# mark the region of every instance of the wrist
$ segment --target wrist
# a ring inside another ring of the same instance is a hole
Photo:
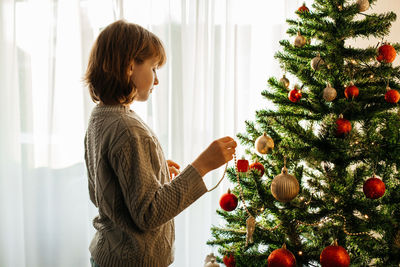
[[[204,177],[205,174],[209,172],[196,161],[192,162],[191,164],[197,171],[200,175],[200,176]]]

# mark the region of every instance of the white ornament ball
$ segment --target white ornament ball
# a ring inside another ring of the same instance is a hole
[[[319,52],[318,55],[312,59],[310,64],[313,70],[319,70],[321,66],[325,64],[324,60],[321,58]]]
[[[271,186],[271,192],[275,199],[276,199],[281,202],[288,202],[295,198],[298,195],[299,191],[299,184],[296,178],[292,175],[288,174],[288,171],[286,167],[283,167],[282,170],[281,174],[277,175],[272,181]]]
[[[255,148],[258,153],[262,154],[266,154],[271,153],[274,147],[274,142],[272,138],[266,135],[266,133],[264,133],[264,134],[256,139],[255,144]]]
[[[337,91],[328,83],[326,88],[323,91],[323,97],[325,101],[330,102],[334,100],[337,96]]]
[[[219,267],[220,265],[214,261],[216,260],[214,259],[213,259],[204,266],[206,267]]]
[[[286,77],[284,74],[283,76],[280,80],[280,84],[281,83],[287,88],[289,88],[290,82]]]
[[[370,6],[370,4],[368,0],[358,0],[357,3],[358,8],[360,12],[363,12],[368,10]]]
[[[295,39],[294,44],[295,47],[299,47],[299,48],[303,47],[306,43],[307,42],[304,36],[301,35],[299,31],[298,34]]]

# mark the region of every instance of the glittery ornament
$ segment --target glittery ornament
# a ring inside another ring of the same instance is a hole
[[[289,88],[290,82],[286,77],[284,74],[283,76],[280,80],[281,85],[282,84],[287,88]]]
[[[352,127],[351,122],[345,119],[344,119],[342,115],[340,115],[338,119],[336,121],[336,136],[339,137],[343,137],[347,135],[351,131]]]
[[[378,50],[378,54],[377,59],[379,62],[387,63],[391,63],[395,60],[396,56],[396,52],[395,48],[391,45],[387,44],[383,44],[385,45],[380,46]]]
[[[266,133],[264,133],[264,134],[256,139],[255,144],[255,148],[258,153],[262,154],[266,154],[271,153],[274,147],[274,142],[272,138],[266,135]]]
[[[302,6],[298,8],[298,12],[302,13],[303,12],[309,12],[309,10],[306,6],[304,2]]]
[[[312,59],[310,64],[312,69],[315,70],[319,70],[321,66],[325,64],[324,60],[321,58],[319,53],[318,52],[317,56]]]
[[[235,195],[231,193],[230,189],[228,189],[227,193],[223,194],[220,199],[219,203],[221,208],[226,211],[232,211],[237,207],[238,203],[238,199]]]
[[[323,267],[346,267],[350,266],[350,257],[346,250],[342,247],[338,245],[337,241],[335,241],[333,245],[326,247],[322,252],[320,256],[320,262],[322,266]]]
[[[369,1],[367,0],[357,0],[357,5],[360,12],[363,12],[368,10],[370,6]]]
[[[381,197],[385,194],[385,186],[384,182],[380,179],[376,177],[372,177],[365,181],[365,182],[363,186],[363,191],[366,197],[372,199],[377,199]]]
[[[220,267],[220,265],[214,261],[216,261],[217,260],[213,259],[204,266],[206,267]]]
[[[299,101],[302,97],[302,94],[300,88],[299,90],[297,85],[296,85],[293,90],[291,90],[288,94],[288,98],[291,102],[295,103]]]
[[[357,98],[359,94],[359,90],[357,86],[356,87],[353,83],[349,83],[351,84],[347,87],[346,88],[344,92],[346,98],[348,99],[351,98],[349,99]]]
[[[299,31],[296,37],[294,42],[294,46],[300,48],[304,46],[307,42],[304,36],[301,35]]]
[[[268,260],[268,267],[296,267],[296,259],[294,255],[287,249],[285,243],[282,247],[282,248],[274,250],[269,256],[267,262]]]
[[[299,184],[296,178],[292,175],[288,174],[288,169],[284,166],[282,170],[281,174],[277,175],[272,181],[271,186],[271,192],[275,199],[276,199],[281,202],[288,202],[295,198],[298,195],[299,191]]]
[[[204,262],[204,267],[218,267],[221,266],[217,263],[216,262],[216,258],[214,254],[212,253],[208,255],[207,255]]]
[[[249,169],[251,170],[255,170],[261,177],[264,173],[265,169],[263,165],[264,164],[260,164],[262,163],[255,161],[257,162],[255,162],[251,164],[250,163]]]
[[[227,267],[234,267],[236,266],[236,262],[233,254],[231,252],[228,257],[228,255],[224,255],[223,260],[223,261],[226,266]]]
[[[324,89],[323,93],[323,97],[325,101],[330,102],[337,98],[337,91],[328,83],[326,88]]]
[[[388,103],[395,104],[400,101],[400,94],[397,90],[391,89],[388,85],[387,90],[387,92],[385,94],[385,99]]]

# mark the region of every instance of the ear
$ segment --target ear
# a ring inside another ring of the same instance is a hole
[[[132,60],[132,62],[128,65],[127,72],[128,76],[131,76],[133,74],[134,64],[134,60]]]

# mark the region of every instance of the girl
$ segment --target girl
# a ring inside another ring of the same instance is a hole
[[[170,265],[173,261],[174,225],[173,218],[204,194],[207,190],[202,178],[208,172],[219,167],[232,159],[237,143],[229,136],[214,141],[190,164],[173,180],[169,179],[171,174],[178,174],[179,165],[172,161],[166,161],[160,143],[153,132],[129,106],[135,101],[146,101],[158,82],[156,69],[163,65],[166,59],[164,48],[158,37],[138,25],[119,20],[109,25],[100,34],[94,44],[90,56],[85,79],[93,101],[97,104],[92,111],[85,138],[85,160],[88,173],[89,197],[98,209],[99,214],[92,222],[97,231],[90,245],[91,259],[92,266],[110,267],[129,266],[150,266],[161,267]]]

